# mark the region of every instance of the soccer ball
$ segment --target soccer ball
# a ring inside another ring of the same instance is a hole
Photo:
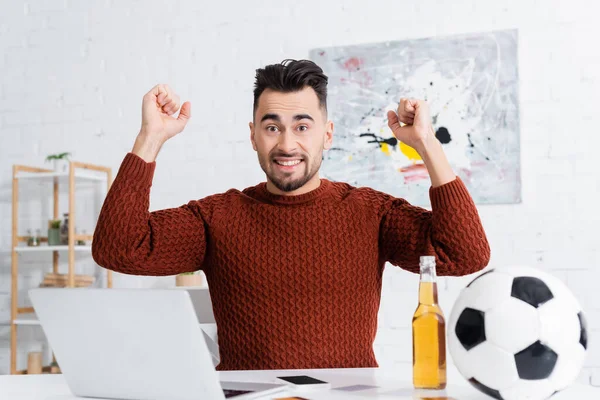
[[[534,268],[515,266],[489,270],[476,278],[461,292],[451,312],[448,327],[448,344],[450,353],[459,372],[477,389],[493,398],[501,400],[542,400],[569,386],[577,377],[583,365],[587,347],[587,331],[585,319],[580,305],[569,289],[557,278]]]

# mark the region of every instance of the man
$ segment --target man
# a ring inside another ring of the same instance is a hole
[[[220,359],[218,370],[367,367],[377,366],[373,350],[384,265],[388,262],[417,274],[421,255],[436,255],[438,275],[461,275],[473,273],[485,267],[489,260],[489,246],[475,206],[463,183],[455,176],[433,131],[426,102],[402,98],[397,113],[388,112],[389,126],[398,139],[417,150],[424,161],[431,177],[431,212],[370,188],[357,188],[319,178],[323,150],[332,147],[333,123],[327,120],[326,96],[327,79],[320,67],[309,61],[288,60],[257,70],[254,95],[254,114],[249,136],[267,181],[242,191],[232,190],[187,203],[177,208],[149,212],[149,195],[158,152],[166,141],[182,131],[191,116],[191,103],[181,105],[178,97],[167,85],[157,85],[143,97],[142,126],[131,152],[126,155],[103,206],[95,232],[92,251],[97,263],[116,272],[140,275],[170,275],[203,269],[210,289],[219,335]]]

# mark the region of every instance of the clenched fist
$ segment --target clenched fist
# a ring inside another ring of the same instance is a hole
[[[423,148],[436,137],[433,129],[429,109],[427,103],[422,100],[401,98],[396,114],[394,111],[388,111],[388,125],[397,139],[411,147],[421,154]]]
[[[424,162],[431,180],[433,187],[438,187],[457,179],[446,157],[441,144],[435,135],[431,120],[429,108],[426,102],[422,100],[402,98],[399,103],[397,113],[393,111],[388,111],[388,124],[394,135],[397,139],[416,150]]]
[[[181,105],[179,96],[175,94],[171,88],[165,84],[158,84],[143,96],[142,111],[142,121],[141,128],[132,152],[141,157],[148,162],[153,162],[163,144],[169,139],[181,132],[185,127],[191,115],[191,102],[186,102]],[[177,118],[173,115],[179,111]]]
[[[147,93],[143,96],[142,113],[142,122],[141,131],[160,139],[164,142],[182,131],[190,118],[191,108],[191,104],[187,101],[181,106],[179,97],[167,84],[159,84],[154,87]],[[172,117],[182,106],[178,118]]]

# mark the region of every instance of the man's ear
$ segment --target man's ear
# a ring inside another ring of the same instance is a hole
[[[257,148],[255,140],[255,129],[253,122],[249,122],[250,136],[250,138],[254,151],[257,151]]]
[[[334,125],[332,121],[328,121],[326,125],[326,130],[324,142],[324,150],[328,150],[332,147],[333,139]]]

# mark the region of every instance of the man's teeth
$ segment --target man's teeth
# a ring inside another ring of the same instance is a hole
[[[277,160],[276,162],[281,165],[286,166],[293,166],[299,164],[301,161],[302,160],[284,161]]]

